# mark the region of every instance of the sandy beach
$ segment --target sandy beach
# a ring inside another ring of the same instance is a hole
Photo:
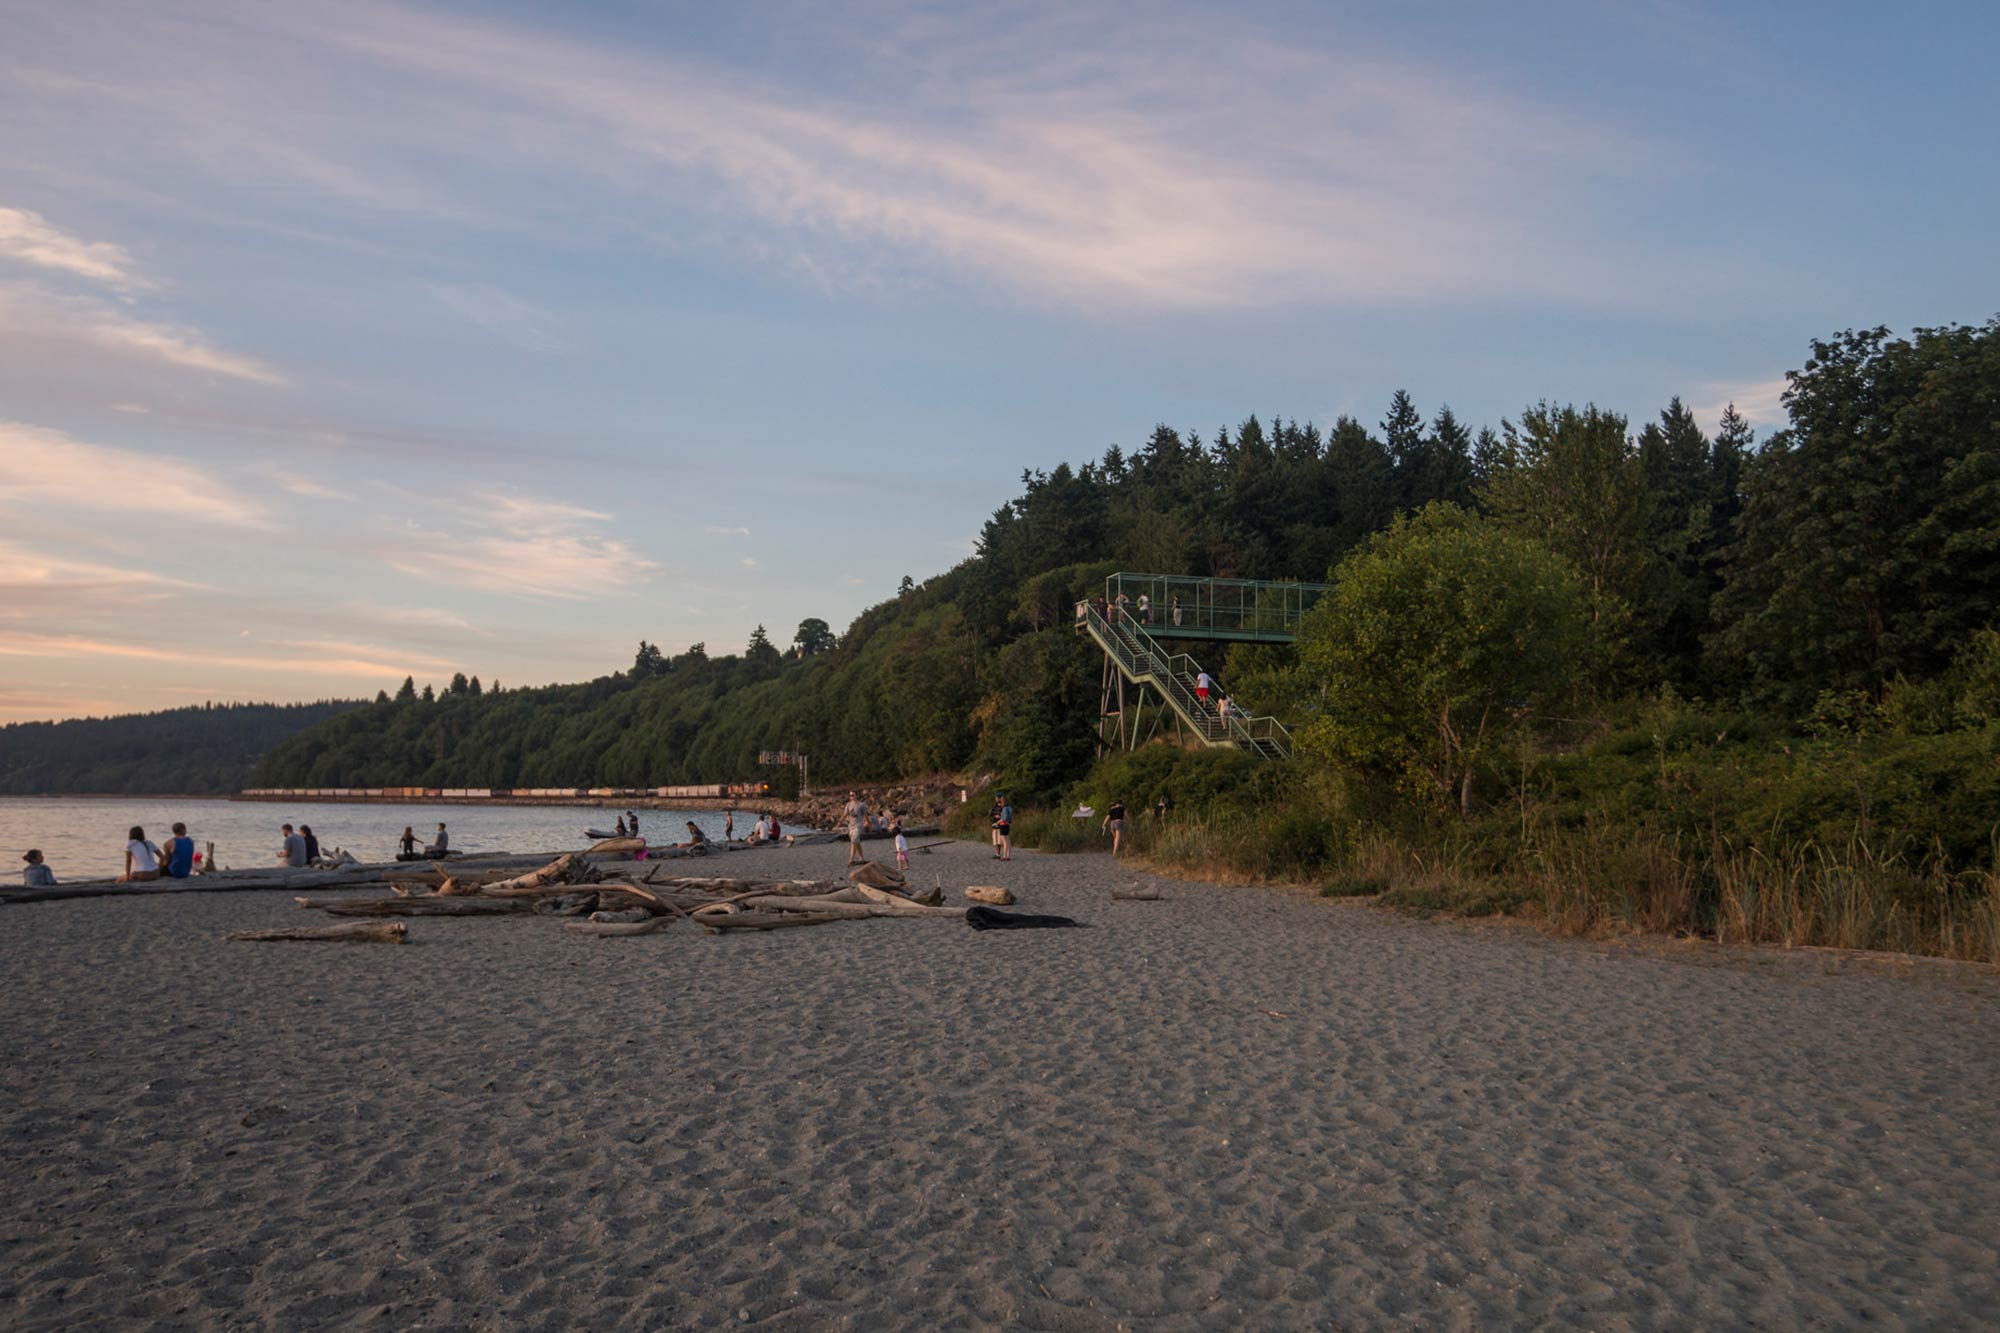
[[[0,1324],[24,1330],[95,1326],[958,1328],[1980,1327],[2000,1308],[2000,981],[1990,968],[1870,965],[1826,955],[1593,945],[1513,929],[1418,922],[1280,891],[1152,881],[1100,856],[991,858],[962,843],[915,859],[916,880],[1010,885],[1025,909],[1070,913],[1091,929],[980,934],[948,921],[900,920],[712,937],[684,924],[637,940],[574,939],[549,919],[414,920],[408,946],[225,943],[224,931],[302,919],[284,893],[195,894],[5,907]],[[722,858],[729,872],[837,875],[845,848],[826,845]],[[1161,882],[1168,901],[1110,902],[1111,885]]]

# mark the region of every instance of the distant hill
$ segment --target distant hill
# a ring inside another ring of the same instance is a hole
[[[105,794],[167,793],[185,795],[230,794],[247,786],[261,757],[294,735],[362,705],[360,700],[336,700],[296,704],[208,703],[154,713],[0,725],[0,795]]]

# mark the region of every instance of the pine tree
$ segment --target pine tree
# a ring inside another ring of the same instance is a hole
[[[432,685],[428,683],[423,687],[420,698],[422,702],[427,704],[435,701],[435,694]]]
[[[479,677],[474,675],[470,677],[467,691],[470,695],[477,696],[482,695],[483,691]]]
[[[417,694],[413,677],[407,675],[395,697],[397,702],[415,701]]]
[[[458,672],[453,675],[447,689],[447,694],[456,696],[468,693],[469,689],[469,680],[463,672]]]

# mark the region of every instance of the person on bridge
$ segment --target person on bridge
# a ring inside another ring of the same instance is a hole
[[[1149,597],[1147,593],[1142,592],[1139,596],[1137,603],[1141,624],[1151,625],[1151,610]]]
[[[1173,625],[1177,627],[1182,625],[1182,609],[1178,593],[1172,595],[1171,602],[1171,616]]]
[[[1208,673],[1204,670],[1198,673],[1196,681],[1196,695],[1198,700],[1205,704],[1208,701],[1212,680]]]

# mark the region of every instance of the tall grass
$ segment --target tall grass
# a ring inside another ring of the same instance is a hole
[[[1525,818],[1503,852],[1449,824],[1420,836],[1396,836],[1294,807],[1267,807],[1255,812],[1220,804],[1158,820],[1144,812],[1127,819],[1124,852],[1135,861],[1169,873],[1222,882],[1309,882],[1330,894],[1379,891],[1383,903],[1419,913],[1523,916],[1569,934],[1598,935],[1629,931],[1699,936],[1725,942],[1890,951],[2000,963],[2000,853],[1982,870],[1952,871],[1941,856],[1884,847],[1857,832],[1840,846],[1809,839],[1777,842],[1772,850],[1594,820],[1572,828]],[[1056,852],[1109,849],[1098,817],[1078,821],[1060,811],[1023,813],[1013,828],[1018,845]]]

